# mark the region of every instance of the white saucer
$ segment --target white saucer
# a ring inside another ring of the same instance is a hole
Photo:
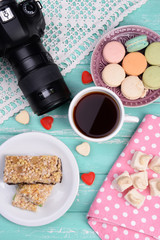
[[[17,135],[11,138],[4,143],[0,147],[0,213],[6,218],[14,223],[26,226],[39,226],[47,224],[56,220],[62,216],[71,206],[75,198],[78,191],[79,183],[79,172],[78,168],[77,163],[72,153],[66,145],[62,142],[56,138],[50,135],[38,132],[30,132]],[[20,209],[12,206],[12,199],[16,191],[16,187],[13,185],[8,185],[3,182],[3,173],[5,162],[5,155],[56,155],[61,158],[62,163],[63,173],[63,177],[62,182],[54,186],[51,194],[48,198],[44,206],[38,208],[37,212],[32,212]]]

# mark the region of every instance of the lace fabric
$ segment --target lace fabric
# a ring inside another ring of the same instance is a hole
[[[101,37],[104,34],[119,24],[123,19],[127,15],[138,8],[148,0],[70,0],[41,0],[43,8],[42,10],[44,14],[46,22],[46,27],[45,34],[42,41],[46,49],[51,55],[60,68],[63,76],[64,75],[69,72],[79,64],[81,60],[93,50],[97,42]],[[17,80],[9,63],[1,57],[0,62],[0,123],[12,116],[20,110],[25,108],[28,104],[17,84]]]

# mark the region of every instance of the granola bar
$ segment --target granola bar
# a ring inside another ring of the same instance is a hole
[[[29,201],[19,193],[17,193],[14,198],[12,202],[13,207],[14,206],[22,209],[31,211],[36,212],[37,208],[37,205],[36,205]]]
[[[53,185],[39,184],[26,184],[24,185],[19,185],[18,189],[17,190],[18,194],[22,195],[24,197],[29,201],[34,204],[37,205],[43,206],[44,204],[44,203],[50,194],[53,188]]]
[[[6,156],[5,162],[4,177],[4,182],[5,182],[9,184],[35,184],[39,183],[46,184],[55,184],[62,181],[62,169],[61,160],[56,156]]]

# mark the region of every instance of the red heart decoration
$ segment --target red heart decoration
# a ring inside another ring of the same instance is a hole
[[[54,119],[52,117],[48,116],[43,118],[40,120],[40,121],[42,125],[45,129],[50,130],[52,126]]]
[[[82,181],[88,185],[92,185],[95,179],[95,173],[93,172],[88,172],[90,173],[85,173],[81,175],[81,177]]]
[[[92,82],[93,82],[92,76],[91,75],[88,71],[84,71],[82,74],[82,83],[84,84],[88,84]]]

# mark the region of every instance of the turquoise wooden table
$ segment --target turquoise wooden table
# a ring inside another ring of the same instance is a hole
[[[94,240],[98,240],[99,238],[89,226],[86,219],[86,215],[93,200],[104,179],[115,161],[125,146],[136,129],[139,124],[133,123],[125,123],[118,135],[109,141],[102,143],[90,143],[91,147],[91,154],[87,157],[80,156],[75,150],[76,146],[84,141],[74,133],[69,124],[67,115],[69,104],[69,102],[48,114],[54,117],[54,123],[52,129],[48,131],[42,128],[40,121],[41,117],[38,117],[32,113],[31,109],[27,108],[31,117],[30,123],[25,126],[17,123],[13,117],[3,123],[0,127],[0,144],[2,143],[12,136],[23,132],[36,131],[46,132],[56,137],[65,143],[73,153],[79,166],[80,174],[92,171],[96,173],[95,183],[91,186],[85,185],[81,180],[80,182],[79,191],[73,204],[66,214],[56,221],[44,226],[38,227],[26,227],[17,225],[0,216],[0,240],[39,240],[54,239],[58,240],[62,239],[75,240],[89,239]],[[160,0],[148,0],[148,2],[139,9],[127,16],[120,25],[141,25],[149,28],[160,34]],[[84,70],[90,71],[90,65],[91,53],[71,72],[66,75],[65,79],[70,89],[73,96],[81,90],[89,86],[95,85],[92,83],[86,86],[81,83],[81,75]],[[140,120],[148,113],[160,116],[160,98],[153,103],[147,106],[140,108],[126,108],[125,110],[128,115],[133,115],[138,116]]]

